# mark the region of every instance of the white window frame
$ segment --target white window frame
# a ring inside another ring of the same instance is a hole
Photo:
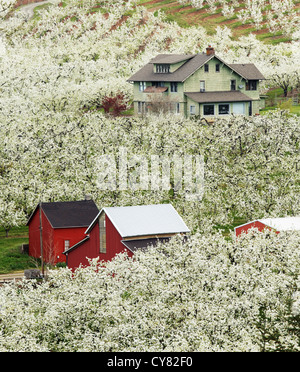
[[[70,247],[70,240],[64,240],[64,250],[67,251]]]
[[[213,104],[204,104],[203,107],[203,115],[208,116],[214,116],[215,114],[215,105]],[[212,106],[213,108],[213,114],[205,114],[204,110],[206,106]]]
[[[140,83],[139,81],[139,91],[142,92],[146,89],[146,82],[141,81]]]
[[[220,116],[226,115],[230,115],[230,103],[218,103],[218,115],[222,115]],[[228,113],[224,114],[226,113],[220,113],[220,105],[228,105]]]
[[[190,115],[195,115],[196,113],[196,106],[194,105],[190,105]]]
[[[206,86],[205,81],[206,80],[200,80],[200,92],[205,92],[206,87],[204,86]]]

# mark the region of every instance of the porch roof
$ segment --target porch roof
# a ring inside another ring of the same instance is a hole
[[[246,102],[253,101],[253,99],[252,99],[243,93],[239,91],[218,91],[216,92],[185,92],[185,95],[194,101],[198,103],[211,103],[232,102]]]

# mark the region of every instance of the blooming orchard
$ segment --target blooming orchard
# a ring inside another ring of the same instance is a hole
[[[252,35],[233,41],[229,29],[218,27],[214,36],[208,36],[202,27],[183,29],[176,24],[166,22],[161,13],[153,14],[132,2],[106,1],[99,4],[95,1],[66,1],[62,7],[59,1],[54,1],[30,21],[19,12],[2,22],[0,65],[0,224],[7,230],[12,226],[24,223],[39,201],[78,200],[90,193],[99,206],[128,205],[171,202],[194,233],[186,244],[175,238],[170,246],[135,255],[134,261],[122,256],[95,271],[93,267],[78,271],[72,280],[69,270],[54,271],[48,281],[39,285],[26,281],[19,287],[13,285],[0,288],[0,350],[87,350],[115,351],[272,350],[299,350],[297,322],[299,303],[299,239],[298,235],[268,234],[249,235],[238,241],[225,239],[215,231],[214,226],[231,224],[235,218],[249,219],[299,214],[299,152],[300,130],[298,117],[282,111],[251,118],[235,116],[216,120],[213,126],[200,119],[191,120],[175,115],[148,116],[140,118],[130,116],[110,117],[98,110],[97,105],[106,97],[122,96],[128,105],[132,99],[132,86],[125,80],[158,53],[200,53],[210,44],[214,45],[218,55],[231,63],[255,63],[267,79],[264,88],[286,84],[289,88],[299,86],[299,40],[296,35],[291,43],[272,46],[263,44]],[[187,200],[184,187],[178,191],[171,179],[169,190],[110,191],[98,189],[97,166],[101,155],[116,155],[120,146],[124,147],[129,155],[166,156],[202,155],[204,160],[205,190],[201,201]]]
[[[180,237],[174,237],[169,246],[162,245],[145,253],[137,253],[132,259],[120,254],[114,261],[103,264],[96,270],[97,260],[88,268],[77,270],[73,277],[68,269],[62,269],[51,272],[48,281],[38,284],[28,280],[16,285],[5,285],[0,292],[0,351],[186,351],[299,351],[299,300],[299,234],[252,233],[237,240],[228,241],[218,234],[195,234],[185,244]]]
[[[249,22],[254,23],[257,29],[267,26],[272,32],[281,31],[287,34],[291,34],[296,31],[299,26],[299,13],[298,13],[293,0],[273,0],[269,1],[263,0],[246,0],[242,2],[235,0],[179,0],[179,3],[184,4],[190,4],[197,9],[201,9],[205,6],[207,11],[214,14],[218,8],[221,8],[222,13],[226,18],[230,18],[236,16],[244,23]]]

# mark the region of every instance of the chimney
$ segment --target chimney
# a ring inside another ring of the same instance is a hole
[[[92,200],[92,196],[90,194],[86,194],[88,195],[85,195],[85,201],[87,201]]]
[[[206,54],[207,56],[212,55],[216,54],[215,53],[215,51],[213,47],[212,48],[210,44],[206,49]]]

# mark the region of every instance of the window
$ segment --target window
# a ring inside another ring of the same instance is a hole
[[[156,73],[169,73],[170,71],[170,65],[168,64],[157,64],[156,67]]]
[[[139,101],[138,104],[138,113],[141,114],[145,113],[146,111],[146,109],[145,102],[143,102]]]
[[[255,80],[248,80],[246,83],[246,90],[257,90],[257,81]]]
[[[231,80],[231,91],[235,91],[236,89],[236,80]]]
[[[159,87],[164,87],[165,85],[165,83],[163,82],[152,82],[152,86]]]
[[[205,72],[209,72],[209,65],[207,64],[204,65],[204,70]]]
[[[175,103],[175,113],[178,114],[180,113],[180,103]]]
[[[176,82],[171,82],[171,92],[178,92],[178,83]]]
[[[105,213],[102,213],[99,218],[99,223],[100,241],[100,253],[106,253],[106,236],[105,219]]]
[[[216,64],[215,66],[216,70],[216,72],[220,72],[220,64]]]
[[[191,105],[190,108],[190,113],[191,115],[195,115],[195,105]]]
[[[205,92],[205,81],[200,81],[200,92]]]
[[[69,249],[70,247],[70,240],[65,240],[64,243],[64,249],[65,251]]]
[[[143,92],[146,88],[146,82],[139,82],[139,91]]]
[[[219,115],[226,115],[230,113],[229,110],[229,104],[220,104],[219,103],[218,108]]]
[[[208,105],[204,105],[203,108],[203,114],[206,115],[214,115],[214,105],[212,104],[206,104]]]

